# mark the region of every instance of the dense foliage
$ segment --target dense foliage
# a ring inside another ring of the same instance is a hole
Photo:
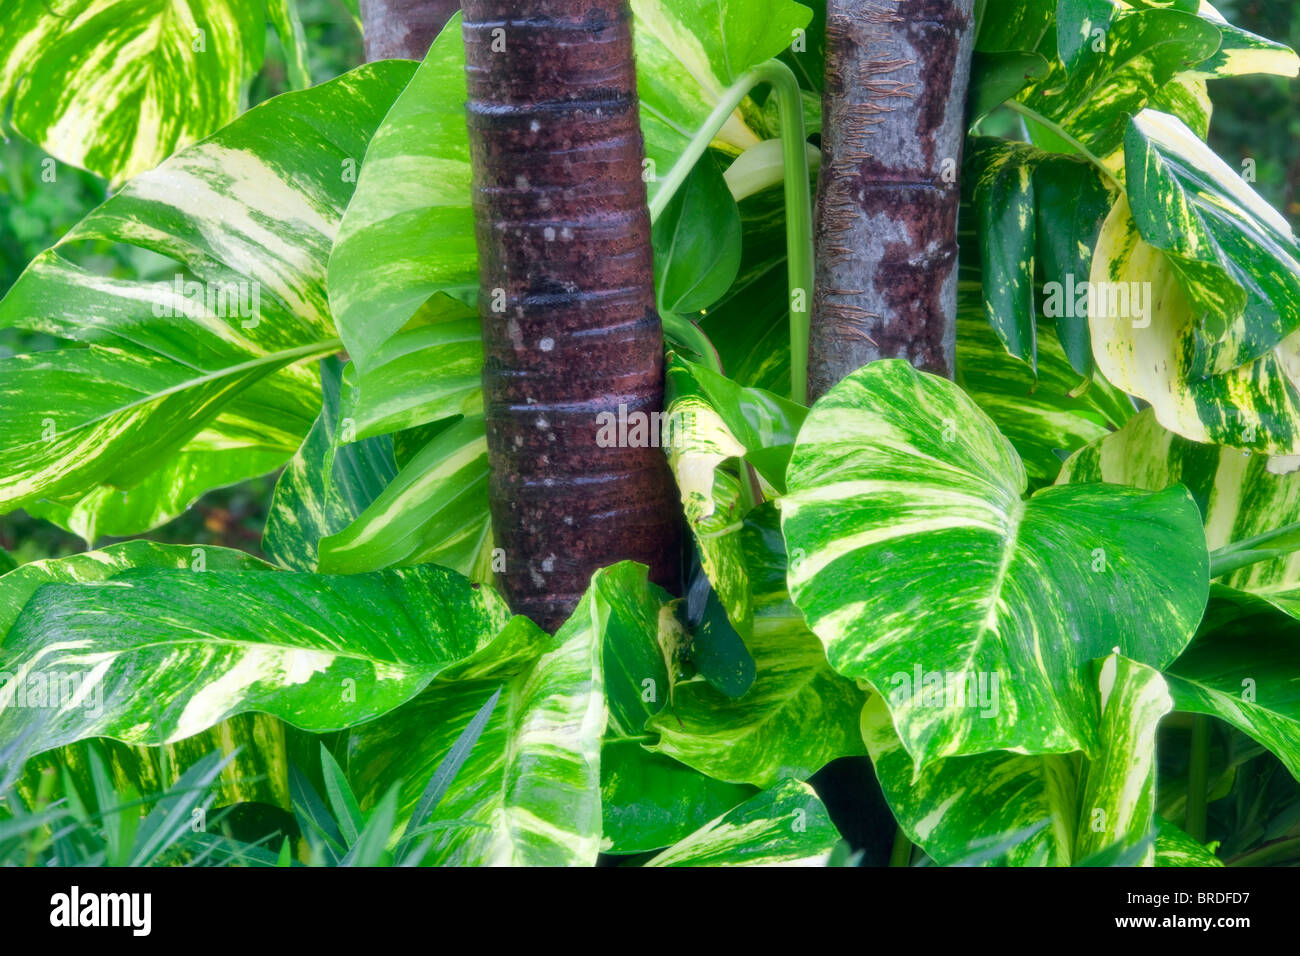
[[[94,172],[111,181],[104,200],[26,266],[0,303],[0,328],[21,332],[24,352],[0,357],[0,504],[109,547],[0,568],[0,858],[16,862],[315,864],[716,864],[852,862],[839,833],[878,809],[865,791],[830,813],[809,780],[837,760],[869,761],[898,832],[894,861],[1009,865],[1294,863],[1300,856],[1300,246],[1286,219],[1253,190],[1254,166],[1211,150],[1208,80],[1300,74],[1291,49],[1231,25],[1201,0],[1022,0],[980,3],[964,167],[956,382],[889,360],[865,366],[806,408],[808,212],[821,119],[824,6],[784,0],[631,0],[659,301],[668,352],[665,430],[619,426],[618,442],[662,438],[692,536],[687,596],[674,597],[627,561],[597,572],[575,613],[552,635],[509,610],[492,583],[509,558],[491,540],[462,30],[454,18],[421,63],[380,60],[311,87],[314,59],[293,0],[194,0],[182,57],[167,68],[120,74],[147,16],[116,0],[22,1],[0,35],[0,102],[11,104],[12,125],[99,200]],[[144,541],[209,491],[280,470],[258,548]],[[242,113],[269,27],[279,32],[289,90]],[[56,16],[74,17],[55,56],[31,57]]]

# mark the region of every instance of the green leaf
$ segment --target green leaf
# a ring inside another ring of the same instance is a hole
[[[332,864],[336,865],[346,851],[345,842],[337,822],[301,770],[292,764],[289,769],[289,781],[293,812],[301,834],[313,853]]]
[[[43,500],[28,504],[25,509],[30,515],[48,520],[80,536],[90,546],[103,535],[118,537],[140,534],[158,527],[188,510],[205,492],[239,483],[275,470],[285,461],[285,448],[277,443],[268,447],[244,443],[233,414],[221,416],[174,454],[160,461],[159,467],[127,490],[103,484],[78,498],[67,500]]]
[[[820,800],[807,784],[789,780],[776,785],[707,824],[650,860],[645,866],[825,866],[840,837]]]
[[[267,564],[243,552],[219,547],[172,545],[138,540],[112,545],[101,550],[30,562],[4,577],[0,584],[0,662],[5,658],[5,640],[26,604],[40,586],[53,583],[75,584],[105,581],[133,568],[230,570],[234,571],[268,569]]]
[[[787,0],[632,0],[639,101],[647,156],[656,175],[648,184],[651,198],[691,138],[717,106],[728,86],[744,72],[784,52],[812,19],[811,9]],[[736,154],[758,143],[761,137],[749,128],[739,110],[735,111],[714,141]]]
[[[344,772],[328,749],[322,744],[320,748],[320,756],[327,797],[347,847],[352,848],[356,843],[364,824],[364,818]]]
[[[606,737],[601,750],[602,812],[602,851],[621,853],[641,852],[666,846],[748,797],[750,790],[710,779],[679,763],[647,751],[640,743],[647,720],[664,708],[676,695],[676,675],[687,638],[676,616],[678,603],[664,590],[648,582],[648,570],[640,564],[623,563],[595,574],[586,598],[592,624],[603,634],[603,670],[608,712]]]
[[[214,753],[199,760],[181,775],[163,798],[158,801],[140,824],[128,857],[122,864],[134,867],[145,867],[154,863],[177,844],[193,824],[195,809],[209,809],[213,801],[210,791],[228,758],[222,758],[220,754]],[[124,819],[133,815],[128,811],[122,814]]]
[[[527,631],[512,637],[531,647],[530,655],[488,656],[479,670],[438,681],[402,709],[352,730],[348,744],[349,768],[363,806],[371,805],[401,780],[397,819],[399,823],[412,814],[424,785],[487,697],[502,686],[501,699],[459,774],[432,812],[432,821],[450,824],[434,830],[425,865],[593,865],[597,859],[601,830],[599,752],[607,712],[601,677],[602,635],[590,591],[568,622],[552,638],[520,618]]]
[[[730,432],[717,410],[700,391],[685,361],[674,357],[667,370],[665,439],[670,467],[676,480],[684,513],[699,551],[701,564],[736,628],[746,629],[752,616],[752,601],[744,572],[738,534],[743,516],[741,481],[730,462],[744,457],[745,449]]]
[[[1220,867],[1224,865],[1209,848],[1203,845],[1163,818],[1156,817],[1157,830],[1155,845],[1157,867]]]
[[[1036,376],[1024,363],[1009,356],[981,313],[979,297],[959,288],[959,307],[956,380],[1015,447],[1031,480],[1051,482],[1061,468],[1061,454],[1078,450],[1123,424],[1134,413],[1129,398],[1098,378],[1077,396],[1078,376],[1072,369],[1053,330],[1040,322],[1037,332],[1038,367]]]
[[[324,293],[325,262],[352,185],[339,174],[343,164],[357,156],[412,67],[386,61],[361,68],[322,86],[269,100],[213,136],[129,183],[29,266],[0,304],[0,325],[48,334],[80,345],[0,361],[0,471],[16,477],[0,489],[0,507],[11,509],[46,498],[78,499],[105,486],[130,489],[160,470],[177,471],[172,457],[206,441],[208,446],[277,449],[286,460],[304,437],[321,404],[315,373],[291,364],[338,349]],[[165,282],[105,278],[83,269],[64,255],[67,244],[92,240],[121,242],[176,260],[178,278]],[[189,483],[175,501],[202,490]]]
[[[349,205],[328,265],[330,305],[351,358],[365,372],[382,344],[402,327],[435,292],[447,289],[476,289],[478,280],[470,181],[471,174],[466,119],[465,56],[459,14],[444,27],[370,142],[357,180],[356,195]]]
[[[601,748],[602,811],[602,852],[616,854],[632,854],[661,849],[675,843],[747,799],[756,792],[751,787],[718,781],[670,758],[648,752],[636,741],[607,741]]]
[[[265,0],[268,20],[275,29],[285,53],[286,70],[291,88],[299,90],[309,88],[312,84],[305,32],[298,9],[298,0]]]
[[[1104,224],[1097,243],[1090,278],[1091,288],[1116,292],[1105,306],[1090,302],[1089,323],[1097,366],[1108,381],[1150,404],[1159,423],[1193,441],[1232,446],[1275,455],[1300,454],[1300,400],[1296,394],[1297,369],[1300,365],[1300,343],[1285,339],[1273,351],[1245,365],[1220,374],[1198,377],[1192,371],[1201,331],[1200,312],[1188,299],[1177,271],[1165,254],[1141,239],[1126,200],[1121,197]],[[1139,294],[1144,305],[1139,322],[1124,312],[1123,300]]]
[[[130,743],[172,742],[200,732],[235,714],[260,710],[310,731],[336,730],[385,712],[415,695],[439,673],[490,643],[510,618],[502,599],[445,568],[425,567],[341,577],[292,572],[146,569],[130,571],[103,582],[47,585],[31,595],[3,641],[4,664],[15,680],[6,685],[0,715],[0,739],[11,742],[2,766],[16,774],[26,756],[91,736],[109,736]],[[16,704],[17,689],[49,681],[51,675],[93,697],[93,706],[25,707]]]
[[[1155,670],[1112,653],[1098,667],[1100,718],[1097,732],[1104,744],[1098,757],[1090,761],[1080,798],[1080,821],[1074,847],[1076,859],[1103,853],[1112,847],[1125,848],[1139,845],[1151,835],[1155,820],[1156,784],[1156,734],[1159,721],[1174,708],[1165,679]],[[1155,850],[1153,844],[1143,853],[1141,865],[1155,865]]]
[[[1148,841],[1154,823],[1155,735],[1158,722],[1171,706],[1162,677],[1152,669],[1112,654],[1090,676],[1082,713],[1098,727],[1099,747],[1093,761],[1080,754],[1022,754],[997,751],[938,760],[918,771],[895,731],[885,699],[874,694],[862,712],[862,733],[887,800],[907,836],[941,865],[977,862],[1017,866],[1070,865],[1115,848],[1137,847]],[[1148,845],[1141,862],[1151,865],[1151,849]]]
[[[774,508],[769,505],[752,512],[738,538],[744,557],[743,570],[755,598],[752,625],[742,633],[754,662],[756,677],[750,689],[740,698],[731,698],[700,678],[678,685],[671,705],[649,721],[647,729],[661,736],[653,748],[717,779],[769,787],[786,775],[804,779],[837,757],[862,753],[853,722],[864,700],[861,690],[829,669],[823,649],[785,593],[786,556]]]
[[[1057,11],[1057,0],[1022,0],[1014,5],[993,1],[985,4],[977,4],[977,34],[975,46],[978,51],[993,52],[1037,49],[1044,38],[1051,34]]]
[[[664,440],[687,518],[698,545],[704,569],[734,625],[744,633],[753,614],[738,534],[742,518],[740,480],[726,465],[733,459],[746,459],[778,491],[784,490],[784,472],[796,435],[806,413],[804,408],[763,390],[743,388],[720,374],[673,356],[666,371],[667,422]]]
[[[1224,720],[1272,751],[1296,779],[1300,780],[1300,624],[1263,605],[1234,608],[1227,620],[1207,627],[1187,652],[1165,672],[1175,706],[1179,711],[1206,714]]]
[[[691,416],[702,414],[710,421],[715,417],[731,440],[718,439],[723,446],[735,442],[742,450],[742,456],[752,464],[766,482],[780,494],[785,491],[785,473],[797,434],[807,414],[804,407],[763,389],[744,387],[704,366],[674,356],[666,373],[668,406],[681,401],[685,427],[690,427],[698,423],[689,420]]]
[[[857,371],[817,403],[800,433],[788,474],[790,494],[781,500],[782,528],[791,554],[790,589],[837,672],[890,694],[895,726],[918,767],[943,757],[1013,748],[1032,753],[1094,751],[1099,744],[1095,724],[1084,716],[1089,685],[1086,664],[1113,648],[1139,662],[1162,668],[1178,656],[1190,638],[1207,601],[1208,556],[1196,506],[1183,488],[1155,494],[1097,485],[1048,488],[1025,500],[1026,472],[1011,445],[958,387],[900,361],[883,361]],[[1002,685],[999,701],[987,717],[967,701],[997,677]],[[1115,632],[1114,607],[1149,623],[1139,631]],[[946,689],[944,706],[927,705],[924,690],[935,682]]]
[[[975,52],[971,68],[969,119],[972,126],[1003,103],[1019,94],[1031,82],[1046,75],[1049,65],[1047,59],[1039,53],[1022,51],[992,52]]]
[[[1209,3],[1203,0],[1198,4],[1188,4],[1195,7],[1198,15],[1219,29],[1222,35],[1222,42],[1217,52],[1207,60],[1197,65],[1192,74],[1204,78],[1216,78],[1255,74],[1269,74],[1287,77],[1300,76],[1300,57],[1286,45],[1261,37],[1228,23]],[[1148,6],[1153,0],[1139,0],[1135,5]]]
[[[711,306],[727,292],[737,276],[741,259],[741,224],[739,211],[716,160],[712,155],[706,155],[699,162],[655,223],[652,234],[658,306],[660,310],[675,313],[698,312]]]
[[[440,763],[426,786],[414,811],[408,821],[397,849],[399,857],[418,835],[418,829],[423,826],[448,789],[476,744],[500,698],[501,689],[497,689],[477,712],[453,744],[446,758]]]
[[[368,816],[365,826],[338,865],[348,867],[372,867],[392,862],[386,846],[391,837],[396,820],[397,802],[399,794],[397,787],[393,787],[378,802]]]
[[[1033,190],[1037,209],[1037,253],[1046,295],[1042,312],[1054,320],[1060,344],[1075,371],[1081,375],[1090,375],[1094,368],[1087,309],[1078,309],[1078,288],[1089,277],[1094,247],[1102,226],[1113,204],[1113,196],[1094,166],[1071,156],[1047,156],[1035,165]]]
[[[461,419],[433,437],[398,473],[394,479],[351,524],[320,542],[320,570],[332,573],[352,573],[402,565],[437,563],[482,579],[492,547],[487,491],[488,471],[486,436],[482,415]]]
[[[743,386],[766,389],[787,399],[790,393],[790,301],[787,278],[786,235],[783,189],[774,186],[739,202],[742,224],[742,257],[740,273],[726,297],[710,309],[700,323],[718,352],[726,376]]]
[[[588,625],[603,635],[603,683],[609,713],[607,725],[610,735],[632,737],[642,734],[648,719],[663,709],[674,697],[678,661],[688,639],[676,615],[677,602],[665,590],[649,581],[647,567],[633,562],[623,562],[595,573],[584,597]]]
[[[1191,305],[1201,314],[1204,331],[1194,337],[1197,350],[1188,372],[1195,376],[1224,373],[1267,354],[1300,326],[1300,251],[1288,223],[1180,120],[1149,109],[1131,120],[1125,139],[1126,188],[1134,224],[1145,242],[1162,251],[1176,272]]]
[[[157,165],[170,154],[234,120],[246,102],[247,84],[262,62],[267,20],[260,0],[16,0],[6,12],[6,34],[0,38],[0,110],[12,101],[14,128],[57,158],[111,179],[115,185]]]
[[[1036,366],[1035,260],[1037,245],[1033,165],[1042,154],[1030,145],[977,137],[970,146],[971,171],[975,178],[974,205],[977,217],[981,264],[984,274],[984,310],[989,322],[1010,354]]]
[[[129,785],[141,793],[162,793],[175,783],[178,775],[215,750],[232,759],[223,768],[214,792],[219,803],[258,802],[289,808],[285,727],[279,720],[262,714],[244,714],[219,723],[211,729],[165,746],[129,746],[113,740],[95,740],[119,790]],[[107,581],[135,567],[245,571],[269,568],[266,564],[242,552],[217,547],[164,545],[146,541],[133,541],[63,558],[32,562],[0,581],[0,670],[9,671],[3,642],[28,599],[42,584]],[[19,792],[34,796],[41,768],[53,767],[89,786],[91,741],[56,748],[29,760]],[[161,743],[161,736],[148,743]]]
[[[263,537],[263,549],[269,558],[287,569],[309,571],[317,569],[319,540],[345,528],[375,500],[396,475],[392,440],[386,436],[344,445],[340,440],[340,390],[344,364],[333,356],[320,361],[323,407],[309,434],[277,482]]]
[[[1183,74],[1177,77],[1170,83],[1161,88],[1151,99],[1149,108],[1179,117],[1200,139],[1208,140],[1213,105],[1210,99],[1206,81]]]
[[[1293,523],[1300,508],[1300,473],[1275,474],[1273,461],[1264,456],[1188,441],[1163,428],[1148,408],[1115,433],[1097,441],[1072,456],[1062,468],[1060,483],[1108,482],[1159,491],[1179,482],[1188,489],[1202,512],[1208,547],[1213,551]],[[1259,596],[1294,617],[1300,617],[1300,556],[1288,547],[1282,555],[1234,570],[1222,578],[1222,583]]]
[[[1128,117],[1144,109],[1153,95],[1176,76],[1213,55],[1220,45],[1221,33],[1212,23],[1193,15],[1168,8],[1119,12],[1106,29],[1101,43],[1083,43],[1069,67],[1058,61],[1046,76],[1017,98],[1032,122],[1044,122],[1051,132],[1061,132],[1102,160],[1120,146]]]
[[[350,389],[345,415],[350,419],[357,440],[444,420],[455,415],[474,415],[482,413],[481,383],[483,356],[479,317],[461,303],[440,293],[428,302],[418,318],[437,312],[436,321],[402,330],[382,345],[372,358],[369,370],[362,372],[352,364],[344,375]]]
[[[1120,13],[1120,8],[1114,0],[1062,0],[1058,4],[1056,14],[1056,34],[1058,57],[1068,73],[1076,68],[1090,48],[1106,42],[1106,35],[1114,17]],[[1180,0],[1164,6],[1176,6]],[[1191,0],[1181,0],[1184,5]]]
[[[728,618],[715,590],[709,585],[699,622],[693,630],[689,651],[691,662],[700,676],[719,692],[733,699],[743,696],[753,685],[756,675],[756,665],[742,639]]]

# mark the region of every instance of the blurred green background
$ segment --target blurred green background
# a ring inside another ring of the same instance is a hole
[[[1215,108],[1210,144],[1238,171],[1246,158],[1256,161],[1256,189],[1300,229],[1300,82],[1270,76],[1211,82],[1210,89]],[[58,240],[65,232],[105,198],[105,184],[92,175],[58,164],[54,183],[43,181],[45,153],[18,137],[11,135],[0,149],[0,296],[7,290],[31,258]],[[256,553],[275,475],[209,493],[186,514],[147,536],[158,541],[235,546]],[[343,0],[300,0],[300,9],[309,44],[313,81],[321,83],[363,62],[361,36]],[[21,562],[78,552],[87,546],[78,538],[21,512],[0,517],[0,545]],[[1300,49],[1300,4],[1294,0],[1219,0],[1217,7],[1229,22]],[[286,90],[284,55],[273,31],[268,31],[266,64],[251,85],[250,102],[254,104]],[[104,274],[129,274],[140,262],[129,250],[107,246],[79,252],[78,261]],[[54,343],[42,337],[0,328],[0,356],[49,348]],[[102,547],[111,538],[92,543]]]
[[[1300,82],[1277,77],[1250,77],[1209,83],[1215,108],[1209,141],[1213,147],[1234,169],[1241,170],[1243,159],[1255,159],[1257,180],[1253,185],[1268,201],[1286,215],[1294,230],[1300,228],[1300,95]],[[1232,24],[1300,49],[1300,4],[1292,0],[1217,0],[1216,7]]]

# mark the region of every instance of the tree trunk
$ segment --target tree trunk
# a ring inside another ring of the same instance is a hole
[[[368,61],[390,58],[423,59],[433,40],[460,6],[459,0],[360,0],[365,55]]]
[[[627,448],[599,440],[607,420],[645,421],[662,408],[663,367],[662,334],[656,308],[629,14],[624,0],[464,0],[469,122],[477,239],[480,255],[480,303],[486,359],[483,377],[490,467],[490,497],[495,542],[504,552],[503,588],[513,608],[553,630],[574,608],[594,570],[626,558],[650,565],[653,580],[676,590],[679,575],[678,518],[674,487],[663,450],[646,442]]]
[[[821,178],[819,183],[816,234],[816,287],[811,323],[809,375],[810,395],[814,399],[861,366],[880,358],[902,358],[925,370],[952,378],[954,366],[957,271],[957,216],[960,197],[959,175],[965,132],[965,107],[974,37],[973,0],[829,0]]]

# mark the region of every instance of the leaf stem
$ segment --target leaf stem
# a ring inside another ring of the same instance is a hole
[[[1184,830],[1200,844],[1206,841],[1210,725],[1208,716],[1196,715],[1192,721],[1187,795]]]
[[[796,77],[785,63],[772,59],[747,71],[731,84],[649,200],[651,221],[657,220],[732,114],[754,87],[764,83],[772,86],[780,120],[784,168],[790,320],[791,373],[791,398],[801,405],[807,405],[807,368],[810,312],[813,284],[812,206],[802,98]]]
[[[1079,140],[1070,134],[1062,127],[1019,101],[1012,99],[1004,103],[1008,108],[1026,118],[1048,129],[1060,137],[1096,166],[1099,171],[1118,189],[1123,192],[1124,188],[1117,176],[1093,153]]]
[[[1216,578],[1245,566],[1289,554],[1300,549],[1300,522],[1295,522],[1250,538],[1228,544],[1212,552],[1210,556],[1210,579]],[[1295,540],[1273,548],[1260,547],[1295,535]]]
[[[910,865],[913,845],[900,825],[896,832],[891,852],[889,864],[890,867],[906,867]]]

